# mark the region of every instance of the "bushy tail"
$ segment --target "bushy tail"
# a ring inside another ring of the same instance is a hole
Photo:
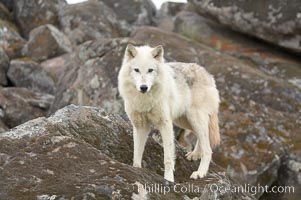
[[[219,125],[218,114],[217,113],[209,115],[209,136],[211,148],[213,149],[219,145],[220,143],[220,138]]]

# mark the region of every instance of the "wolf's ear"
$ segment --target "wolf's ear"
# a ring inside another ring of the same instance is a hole
[[[137,51],[134,45],[130,44],[128,44],[125,51],[125,57],[127,61],[128,61],[132,59],[137,55]]]
[[[151,53],[152,53],[153,58],[154,58],[159,61],[162,62],[163,62],[163,58],[164,52],[163,47],[164,46],[161,45],[157,46],[153,49]]]

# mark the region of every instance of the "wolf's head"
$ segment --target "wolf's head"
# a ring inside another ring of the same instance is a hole
[[[125,67],[129,73],[132,81],[138,91],[142,93],[148,93],[157,81],[158,82],[159,65],[164,62],[163,54],[164,52],[163,48],[161,45],[154,48],[147,46],[136,47],[130,44],[126,48],[124,57],[123,62],[123,67]]]

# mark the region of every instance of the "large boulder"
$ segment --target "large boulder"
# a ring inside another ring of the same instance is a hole
[[[298,0],[293,0],[285,3],[281,0],[270,0],[263,2],[259,0],[252,1],[244,0],[223,1],[217,0],[189,0],[196,8],[197,11],[202,15],[213,18],[219,22],[231,28],[231,29],[239,31],[246,34],[254,36],[280,46],[297,52],[301,52],[301,45],[300,47],[301,39],[301,2]]]
[[[119,20],[123,21],[123,23],[127,23],[135,26],[148,25],[152,24],[152,19],[156,13],[156,8],[152,1],[153,0],[130,0],[126,1],[112,0],[100,0],[110,7],[113,11],[114,10]]]
[[[238,193],[226,189],[232,187],[242,187],[226,176],[222,168],[212,164],[209,173],[205,178],[198,180],[192,180],[188,178],[191,171],[196,169],[197,164],[186,161],[182,148],[177,148],[177,163],[175,172],[176,182],[170,183],[163,179],[163,149],[153,138],[149,138],[144,156],[144,168],[139,169],[131,166],[133,143],[130,125],[119,116],[110,114],[101,109],[93,107],[86,107],[70,105],[58,111],[52,116],[48,118],[39,118],[28,122],[0,135],[0,173],[0,198],[8,200],[31,199],[138,199],[199,199],[255,199],[249,193]],[[143,191],[144,186],[154,187],[154,183],[170,191],[166,193],[162,192]]]
[[[226,53],[249,62],[253,67],[258,68],[265,73],[275,76],[284,77],[290,82],[298,87],[301,87],[299,79],[301,73],[299,69],[301,66],[300,60],[295,56],[290,55],[268,44],[240,33],[232,30],[208,18],[201,16],[195,12],[186,10],[176,14],[174,25],[174,31],[190,39],[204,44],[224,53]]]
[[[267,193],[262,196],[262,199],[272,199],[293,200],[297,200],[300,198],[301,194],[301,167],[300,156],[297,157],[292,155],[289,155],[281,159],[281,166],[278,171],[278,179],[274,182],[270,188],[271,189],[274,187],[284,191],[285,192],[271,193]]]
[[[252,184],[270,185],[277,177],[277,171],[280,165],[279,157],[283,156],[288,152],[300,154],[300,146],[297,139],[301,136],[297,134],[300,126],[300,121],[298,117],[300,110],[300,88],[289,80],[291,75],[282,74],[280,77],[268,73],[263,69],[249,62],[215,51],[211,48],[187,39],[176,34],[151,27],[141,27],[132,34],[132,38],[138,42],[143,42],[153,46],[161,44],[165,47],[165,57],[168,61],[191,62],[195,62],[202,65],[210,72],[214,74],[221,97],[220,114],[221,121],[220,124],[222,136],[222,145],[214,155],[214,161],[228,169],[229,174],[233,177],[239,178],[242,182]],[[292,68],[295,74],[300,74],[300,68],[292,63],[288,68]]]
[[[33,92],[25,88],[16,88],[9,87],[7,88],[0,88],[0,106],[1,110],[0,119],[10,128],[14,127],[27,121],[38,117],[45,116],[53,100],[53,96],[52,95]]]
[[[40,1],[32,0],[14,0],[13,13],[16,20],[21,30],[22,34],[25,38],[28,38],[30,31],[35,28],[41,25],[48,24],[58,25],[58,8],[59,8],[66,4],[65,0],[38,0]]]
[[[72,103],[74,104],[94,106],[101,106],[107,111],[115,113],[123,113],[123,104],[118,94],[117,83],[117,77],[121,64],[124,50],[130,39],[126,38],[121,39],[102,39],[86,42],[79,46],[78,51],[68,56],[66,63],[66,57],[60,59],[66,64],[60,68],[62,76],[59,77],[58,86],[55,101],[51,109],[51,112],[57,111],[56,110]]]
[[[0,45],[0,85],[4,85],[3,86],[7,85],[7,80],[6,73],[8,69],[9,65],[9,59],[2,47]]]
[[[91,0],[80,3],[69,5],[61,6],[59,14],[60,25],[62,29],[74,44],[79,44],[84,42],[88,40],[92,40],[100,38],[120,37],[121,36],[127,34],[127,28],[129,27],[124,27],[119,21],[114,11],[107,6],[103,2],[95,0]]]
[[[40,61],[67,53],[72,51],[72,46],[70,40],[61,32],[54,26],[50,24],[46,24],[48,25],[43,25],[38,27],[34,29],[30,32],[29,40],[22,50],[22,54],[25,56],[29,57],[36,61]]]
[[[15,58],[21,56],[21,50],[23,47],[25,43],[25,40],[20,36],[18,28],[11,22],[10,21],[2,20],[0,18],[0,45],[5,51],[9,57],[10,59]]]
[[[156,26],[164,30],[171,31],[173,31],[174,27],[174,23],[175,17],[178,13],[185,9],[187,9],[187,4],[185,3],[170,2],[166,2],[161,5],[160,9],[156,12],[156,16],[153,21],[155,22]]]
[[[20,87],[24,87],[38,92],[47,93],[53,94],[55,90],[55,84],[51,76],[37,63],[29,59],[16,59],[18,60],[13,60],[10,62],[10,66],[8,70],[7,75],[9,79],[14,86]]]

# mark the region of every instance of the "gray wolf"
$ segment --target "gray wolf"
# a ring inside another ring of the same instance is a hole
[[[164,152],[164,179],[174,182],[175,148],[173,128],[173,123],[182,128],[193,132],[197,137],[196,145],[193,151],[186,154],[187,160],[194,160],[201,159],[198,169],[192,173],[191,178],[195,179],[204,177],[207,174],[212,156],[212,148],[220,144],[220,136],[218,123],[219,95],[213,76],[208,73],[203,67],[193,63],[165,63],[164,58],[164,51],[161,45],[154,48],[147,46],[136,47],[128,43],[118,77],[118,87],[120,94],[124,101],[125,110],[132,124],[133,128],[134,151],[133,162],[133,167],[141,167],[141,162],[144,149],[147,138],[152,128],[159,130],[162,137]]]

